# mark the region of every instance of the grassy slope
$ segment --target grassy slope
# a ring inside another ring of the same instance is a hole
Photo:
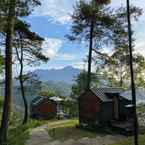
[[[51,137],[55,140],[55,139],[62,140],[62,141],[68,139],[78,139],[84,137],[88,137],[92,138],[97,136],[95,135],[97,134],[83,130],[77,129],[76,126],[78,124],[78,120],[74,120],[76,119],[72,120],[68,120],[60,121],[56,121],[48,123],[48,132]]]
[[[30,133],[31,129],[32,129],[45,123],[47,123],[43,121],[29,120],[29,122],[27,124],[23,125],[22,126],[22,121],[17,115],[13,114],[12,113],[9,126],[8,139],[8,144],[6,145],[24,145],[26,140],[29,138]],[[1,122],[1,117],[2,109],[3,101],[1,97],[0,98],[0,120]]]
[[[26,140],[29,138],[30,133],[31,129],[32,129],[43,124],[45,122],[39,121],[29,120],[29,122],[25,125],[21,125],[19,121],[19,123],[20,125],[13,127],[11,126],[9,131],[8,144],[9,145],[24,145]]]

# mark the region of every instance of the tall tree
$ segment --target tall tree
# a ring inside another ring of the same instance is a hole
[[[97,47],[98,49],[101,45],[101,42],[104,46],[104,42],[107,42],[107,40],[110,36],[109,30],[109,26],[112,24],[113,20],[109,15],[110,13],[111,15],[111,11],[104,6],[110,2],[109,0],[93,0],[89,2],[81,0],[76,4],[72,18],[73,22],[72,27],[72,34],[67,36],[71,41],[78,40],[83,40],[88,42],[89,44],[89,49],[88,66],[87,85],[87,89],[91,88],[90,87],[91,77],[90,78],[91,72],[92,54],[92,50]]]
[[[3,108],[3,112],[1,124],[0,135],[0,144],[5,144],[7,140],[8,126],[10,113],[11,111],[11,106],[12,88],[12,55],[13,49],[12,51],[13,43],[13,38],[15,23],[18,19],[17,20],[18,15],[19,17],[28,16],[31,12],[33,10],[34,6],[40,5],[40,1],[38,0],[22,0],[24,1],[18,0],[10,0],[4,1],[6,0],[1,0],[0,3],[0,18],[1,22],[0,29],[0,34],[2,34],[6,40],[4,45],[6,46],[5,51],[5,98]]]
[[[107,81],[108,80],[107,82],[111,82],[107,85],[122,87],[127,87],[129,86],[129,82],[130,76],[128,72],[129,72],[129,57],[128,38],[127,24],[126,15],[126,8],[122,7],[118,8],[120,9],[115,10],[112,16],[113,16],[115,20],[113,25],[111,27],[113,33],[112,34],[112,38],[111,38],[113,43],[111,47],[113,47],[111,55],[109,52],[109,54],[101,53],[101,51],[94,51],[97,53],[97,57],[96,57],[92,60],[96,60],[97,65],[101,65],[100,66],[99,68],[101,72],[105,77]],[[144,68],[143,65],[143,56],[134,53],[134,62],[136,70],[139,69],[138,74],[138,76],[136,72],[136,83],[140,85],[138,86],[142,85],[139,83],[143,82],[139,76],[143,76],[141,75],[142,73]],[[133,21],[137,21],[139,17],[142,13],[142,11],[140,8],[133,6],[130,7],[131,12],[131,16]],[[135,40],[136,39],[133,39],[133,43]],[[102,62],[99,64],[97,62]],[[141,68],[138,66],[142,66]],[[99,58],[100,60],[97,59]]]
[[[7,140],[8,126],[10,114],[11,107],[12,89],[12,49],[13,37],[14,31],[15,17],[15,13],[16,1],[14,0],[9,0],[7,4],[8,6],[8,13],[7,22],[6,37],[6,41],[5,58],[5,95],[3,109],[2,119],[1,123],[0,134],[0,144],[2,145],[6,144]]]
[[[134,80],[134,74],[133,59],[133,45],[132,41],[133,43],[132,34],[132,29],[131,24],[132,26],[131,19],[131,15],[130,6],[130,2],[131,1],[127,0],[127,12],[128,28],[128,36],[129,52],[129,60],[130,70],[131,80],[130,78],[131,82],[132,96],[133,111],[135,112],[133,112],[134,120],[134,144],[137,145],[138,145],[138,120],[137,116],[136,103],[136,88],[135,88],[136,86]]]
[[[43,38],[42,38],[34,33],[33,33],[27,28],[28,26],[29,25],[25,25],[26,28],[24,28],[29,30],[26,31],[30,32],[28,34],[23,32],[17,32],[16,36],[17,36],[15,41],[16,55],[17,59],[19,62],[20,66],[19,79],[21,91],[21,93],[23,100],[25,109],[23,123],[24,125],[27,122],[28,118],[28,105],[27,100],[25,96],[24,83],[29,77],[28,77],[29,75],[24,74],[24,65],[33,64],[39,61],[47,62],[48,60],[48,58],[44,55],[42,54],[42,50],[41,45],[43,41]]]

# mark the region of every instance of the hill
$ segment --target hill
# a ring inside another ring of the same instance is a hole
[[[80,70],[72,67],[73,66],[69,66],[65,67],[61,69],[47,69],[49,70],[43,69],[39,69],[34,71],[33,73],[38,76],[39,80],[43,81],[44,82],[50,81],[59,82],[64,82],[70,84],[72,84],[75,76],[77,76],[80,72]]]

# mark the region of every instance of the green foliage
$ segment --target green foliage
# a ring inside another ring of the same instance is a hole
[[[99,48],[102,44],[102,46],[107,43],[111,33],[110,32],[110,26],[113,24],[114,20],[111,16],[112,13],[110,9],[106,8],[105,5],[99,4],[100,3],[96,4],[95,5],[96,1],[93,1],[95,0],[89,2],[81,0],[80,1],[79,0],[74,8],[74,12],[72,16],[72,22],[71,35],[67,35],[68,39],[72,41],[79,41],[83,40],[88,42],[88,41],[90,38],[90,25],[92,22],[93,20],[94,26],[93,39],[95,39],[95,45],[92,47]]]
[[[145,111],[145,104],[141,104],[137,106],[137,111],[140,113],[144,113]]]
[[[64,82],[59,81],[61,82],[50,81],[46,81],[48,82],[43,82],[41,88],[43,88],[41,89],[45,91],[49,90],[50,92],[54,92],[56,95],[61,96],[70,96],[71,90],[71,85]]]
[[[39,95],[43,97],[48,97],[49,98],[55,96],[57,96],[55,92],[53,91],[47,90],[43,90],[39,92]]]
[[[69,101],[64,101],[60,102],[60,106],[62,106],[64,112],[68,114],[69,114],[69,115],[71,118],[78,117],[79,112],[78,114],[79,110],[78,109],[78,105],[77,101],[71,101],[67,100]]]
[[[115,20],[112,26],[112,36],[113,44],[114,50],[113,48],[113,53],[107,57],[101,57],[101,59],[99,60],[97,58],[97,61],[100,61],[102,62],[100,66],[100,71],[103,77],[106,78],[106,82],[107,80],[109,86],[128,87],[129,85],[130,73],[127,72],[130,72],[129,61],[129,57],[128,38],[128,33],[126,17],[126,8],[122,7],[121,7],[114,12],[113,16]],[[143,56],[138,54],[134,54],[134,65],[135,75],[136,85],[139,87],[144,87],[144,82],[145,78],[143,74],[143,73],[145,69],[145,60]],[[131,11],[132,21],[137,21],[142,13],[142,11],[140,8],[133,6],[130,7]],[[131,33],[134,34],[134,32]],[[134,39],[133,42],[135,41]],[[100,64],[95,64],[98,65]]]
[[[75,79],[75,84],[73,84],[72,88],[72,92],[71,97],[73,98],[77,97],[76,98],[82,94],[85,90],[87,86],[87,72],[83,71],[85,72],[81,72]]]
[[[71,98],[75,99],[79,97],[82,93],[84,93],[85,90],[87,86],[87,73],[88,72],[84,71],[82,72],[75,78],[75,82],[72,87],[72,91]],[[93,73],[91,75],[91,81],[92,79],[91,84],[94,86],[96,86],[98,81],[98,77]]]
[[[24,125],[15,125],[15,123],[13,124],[11,124],[9,131],[8,141],[8,145],[25,145],[26,140],[29,138],[31,129],[32,129],[43,124],[44,123],[43,121],[29,120],[29,121],[28,123]],[[18,123],[20,124],[20,122]]]

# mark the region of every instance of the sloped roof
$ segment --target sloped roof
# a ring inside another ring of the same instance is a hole
[[[122,88],[115,88],[109,87],[111,88],[92,88],[91,91],[104,102],[109,102],[113,100],[107,96],[107,93],[110,94],[108,93],[113,94],[119,94],[124,91],[123,90]]]
[[[31,105],[37,105],[43,102],[44,101],[53,101],[48,99],[50,98],[46,97],[42,97],[38,96],[39,97],[34,98],[31,103]]]
[[[145,90],[142,88],[137,88],[136,91],[136,95],[137,103],[145,103]],[[128,91],[125,91],[121,93],[120,92],[120,96],[124,97],[130,100],[132,100],[132,91],[130,90],[126,90]]]
[[[55,96],[51,97],[50,96],[50,100],[52,100],[58,102],[62,101],[63,100],[59,97]]]

